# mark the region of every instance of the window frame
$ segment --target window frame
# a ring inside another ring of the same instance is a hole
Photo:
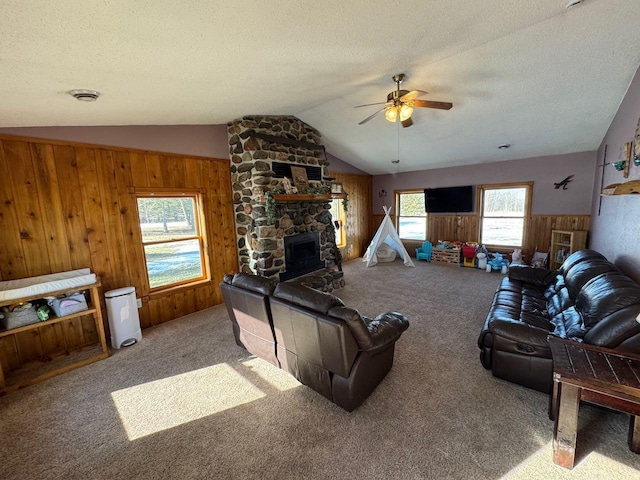
[[[201,190],[155,188],[157,189],[145,189],[135,188],[133,192],[136,209],[137,221],[140,237],[140,247],[144,264],[144,270],[149,288],[149,294],[155,294],[205,282],[210,280],[210,270],[204,211],[204,196],[205,192]],[[144,242],[138,202],[138,198],[192,198],[194,202],[194,226],[196,231],[195,235],[176,239]],[[183,242],[190,240],[198,240],[200,254],[201,276],[192,278],[178,282],[151,287],[151,281],[149,275],[145,247],[149,245],[157,245]]]
[[[477,185],[477,198],[478,226],[478,235],[479,243],[488,247],[493,250],[508,249],[525,249],[531,216],[531,209],[533,188],[534,182],[515,182],[513,183],[487,184],[481,185]],[[516,189],[514,188],[525,188],[525,201],[523,217],[496,217],[484,215],[484,198],[486,190]],[[485,243],[482,238],[483,224],[485,218],[523,218],[522,245],[498,245]]]
[[[429,215],[426,211],[424,216],[416,216],[400,215],[401,203],[400,199],[402,194],[422,194],[424,198],[424,189],[412,189],[394,190],[395,216],[394,222],[396,230],[400,239],[406,241],[423,242],[428,240],[428,219]],[[400,233],[400,218],[413,218],[424,219],[424,239],[403,238]]]

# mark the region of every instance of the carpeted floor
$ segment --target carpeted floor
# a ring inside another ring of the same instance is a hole
[[[366,269],[357,259],[344,265],[347,286],[338,292],[346,303],[371,316],[392,309],[405,313],[412,324],[397,344],[394,368],[368,400],[354,412],[347,413],[280,370],[236,347],[223,305],[144,331],[141,344],[115,352],[110,358],[0,398],[0,479],[116,479],[120,478],[293,479],[355,478],[378,479],[552,479],[557,478],[610,479],[640,478],[640,456],[631,453],[626,445],[628,416],[590,407],[581,407],[576,468],[569,472],[551,463],[552,422],[547,419],[547,395],[493,378],[479,363],[476,340],[501,274],[421,262],[409,269],[398,261]]]

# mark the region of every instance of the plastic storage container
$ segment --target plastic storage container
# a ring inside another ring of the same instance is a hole
[[[135,287],[123,287],[123,288],[112,290],[105,293],[107,312],[111,335],[111,344],[113,348],[118,349],[125,346],[130,346],[141,340],[141,333],[139,317],[136,304]]]

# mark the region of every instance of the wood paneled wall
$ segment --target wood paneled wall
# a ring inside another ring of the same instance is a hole
[[[527,236],[523,250],[530,254],[536,250],[545,252],[549,250],[551,235],[551,230],[589,230],[590,222],[590,215],[532,215],[528,223]],[[479,217],[475,215],[452,215],[430,214],[427,223],[428,228],[427,239],[434,244],[439,240],[445,240],[478,241]],[[402,242],[410,255],[415,256],[415,249],[421,245],[420,241],[406,240]],[[385,215],[377,214],[373,216],[369,243]],[[392,219],[395,223],[395,218],[393,214]]]
[[[590,215],[532,215],[530,220],[525,251],[530,252],[538,251],[545,252],[549,251],[551,239],[551,230],[580,230],[589,231],[590,225]]]
[[[343,186],[343,190],[348,194],[348,207],[346,225],[347,245],[342,250],[344,261],[360,257],[364,254],[371,238],[370,234],[372,213],[372,203],[371,199],[372,191],[372,177],[368,175],[331,172],[331,176],[334,177],[336,182],[341,182]]]
[[[222,302],[218,285],[225,273],[237,272],[238,267],[228,160],[186,156],[15,137],[0,135],[0,216],[2,223],[0,230],[0,279],[8,280],[88,267],[100,277],[102,284],[101,293],[118,287],[134,286],[144,306],[139,310],[142,327],[149,327]],[[202,194],[206,228],[207,252],[210,268],[210,279],[195,286],[178,287],[172,290],[151,294],[145,272],[136,201],[134,194],[136,188],[200,190]],[[84,322],[80,327],[90,329],[90,322]],[[36,335],[46,335],[38,329],[32,331]],[[54,340],[40,339],[42,345]],[[65,324],[67,329],[79,327]]]
[[[428,231],[428,239],[434,244],[439,240],[477,241],[478,237],[478,218],[475,214],[471,215],[453,215],[431,214],[428,219],[427,225]]]

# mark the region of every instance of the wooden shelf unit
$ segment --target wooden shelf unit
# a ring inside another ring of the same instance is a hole
[[[549,268],[555,270],[559,268],[567,257],[576,251],[586,248],[586,243],[587,231],[552,230],[551,235],[551,244],[549,260]]]
[[[5,394],[45,380],[66,372],[108,357],[109,353],[106,341],[98,291],[101,285],[98,280],[96,283],[77,287],[0,302],[0,307],[26,302],[47,297],[88,290],[90,294],[90,303],[87,310],[60,317],[52,317],[48,320],[34,323],[7,330],[0,331],[0,340],[6,337],[12,337],[16,342],[16,335],[33,330],[90,315],[94,318],[98,340],[97,346],[90,356],[84,355],[79,355],[77,360],[70,360],[69,356],[74,355],[72,351],[66,350],[67,355],[62,354],[53,359],[47,356],[42,360],[43,366],[38,373],[36,362],[21,362],[20,368],[5,372],[2,364],[0,361],[0,397]],[[22,371],[28,370],[31,375],[25,376]],[[11,377],[16,377],[17,381],[11,382]],[[87,348],[77,348],[78,352]]]

